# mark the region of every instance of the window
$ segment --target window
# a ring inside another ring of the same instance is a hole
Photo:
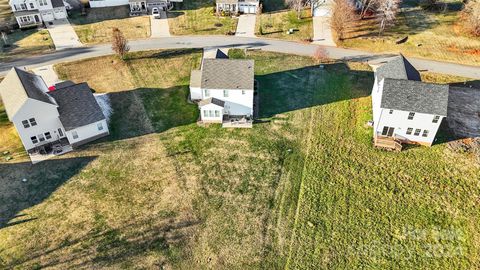
[[[47,5],[47,1],[45,0],[39,0],[40,7],[41,6],[43,6]]]
[[[223,90],[223,95],[224,97],[228,97],[229,95],[229,94],[228,90]]]
[[[393,110],[389,110],[389,114],[393,114]]]
[[[34,4],[32,3],[30,3],[30,8],[33,9],[34,9]]]
[[[46,139],[48,140],[52,138],[51,133],[49,132],[45,132],[47,133],[44,133]]]
[[[98,123],[97,125],[97,129],[100,131],[103,130],[103,126],[102,123]]]
[[[213,110],[209,110],[209,117],[214,117],[214,111]]]
[[[394,132],[394,128],[392,127],[384,126],[382,131],[382,135],[384,136],[388,136],[390,137],[392,136]]]
[[[24,127],[25,128],[29,128],[30,126],[28,121],[27,120],[23,120],[22,123]]]
[[[438,122],[440,118],[440,116],[434,116],[433,120],[431,121],[434,123],[438,123]]]
[[[32,126],[36,126],[37,124],[35,118],[30,118],[29,121],[30,121],[30,125]]]
[[[46,141],[45,140],[45,138],[43,134],[40,134],[37,136],[40,142]]]
[[[38,143],[37,137],[36,136],[32,136],[31,139],[32,143],[34,143],[34,144]]]
[[[215,117],[220,117],[220,111],[216,110],[215,111]]]
[[[382,135],[386,135],[388,131],[388,126],[384,126],[382,131]]]
[[[242,90],[242,95],[245,95],[246,93],[246,91],[244,90]]]
[[[418,136],[420,134],[421,130],[422,129],[415,129],[414,136]]]
[[[407,128],[407,132],[406,133],[407,135],[411,135],[413,131],[413,128]]]
[[[72,135],[73,139],[77,139],[79,137],[77,132],[76,131],[72,131]]]
[[[415,114],[414,112],[410,112],[408,116],[408,120],[412,120],[414,118]]]
[[[21,10],[26,10],[27,8],[26,4],[25,3],[21,3],[20,6]]]
[[[203,114],[204,117],[208,117],[208,112],[209,111],[205,110],[203,112],[204,116]]]
[[[210,90],[209,89],[205,89],[204,91],[204,95],[205,97],[209,97],[210,95]]]
[[[422,136],[423,137],[428,137],[429,130],[428,132],[428,130],[424,130]]]
[[[58,132],[60,137],[63,137],[64,136],[63,133],[62,129],[60,128],[59,127]]]

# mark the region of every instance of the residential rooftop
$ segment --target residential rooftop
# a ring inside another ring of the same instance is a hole
[[[204,59],[203,61],[201,83],[201,88],[206,89],[226,89],[230,90],[232,89],[253,90],[254,86],[254,60],[222,59]]]

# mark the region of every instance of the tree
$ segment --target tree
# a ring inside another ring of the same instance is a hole
[[[465,24],[470,33],[476,36],[480,36],[480,0],[471,0],[467,2],[464,9],[462,12],[462,17],[464,18]]]
[[[364,19],[368,11],[374,11],[377,9],[378,5],[381,0],[360,0],[360,18],[363,19]]]
[[[378,7],[377,12],[378,12],[377,16],[379,23],[379,34],[383,34],[386,28],[394,24],[399,8],[400,0],[381,0]]]
[[[289,7],[296,12],[297,16],[297,19],[301,20],[301,13],[303,9],[306,5],[306,4],[305,0],[286,0],[286,3],[288,7]]]
[[[349,0],[334,0],[332,7],[332,14],[330,23],[331,29],[334,31],[336,40],[343,40],[345,36],[346,32],[353,22],[356,16],[354,7],[350,4]]]
[[[318,46],[315,50],[314,54],[313,55],[313,60],[314,60],[316,64],[321,64],[319,63],[325,62],[329,60],[328,54],[325,48],[321,46]]]
[[[121,31],[117,28],[113,28],[112,49],[123,61],[125,58],[125,56],[130,49],[128,45],[128,42]]]

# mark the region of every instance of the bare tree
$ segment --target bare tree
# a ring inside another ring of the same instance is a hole
[[[297,15],[297,19],[301,19],[301,14],[303,9],[305,8],[306,4],[305,0],[286,0],[286,3],[288,7],[295,11]]]
[[[330,20],[330,25],[335,34],[336,40],[343,40],[348,29],[356,18],[355,9],[350,3],[349,0],[334,0],[332,7],[332,15]]]
[[[464,19],[466,23],[465,24],[470,32],[474,35],[476,36],[480,36],[480,0],[471,0],[467,2],[464,9],[462,12],[462,16]]]
[[[360,0],[360,18],[363,19],[364,19],[367,13],[367,12],[376,10],[381,0]]]
[[[379,34],[383,34],[386,28],[394,24],[396,19],[396,16],[399,10],[399,8],[400,0],[381,0],[379,4],[379,6],[377,10],[378,14],[377,16],[379,23]]]
[[[329,59],[328,54],[325,48],[321,46],[318,46],[315,51],[313,55],[313,59],[317,65],[323,62],[327,62]]]
[[[112,46],[112,50],[123,60],[125,59],[125,56],[130,49],[127,39],[126,39],[121,31],[117,28],[113,28]]]

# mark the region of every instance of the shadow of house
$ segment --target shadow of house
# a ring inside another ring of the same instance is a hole
[[[80,11],[76,11],[71,14],[69,18],[72,24],[76,25],[80,25],[100,22],[110,20],[122,19],[130,17],[130,8],[127,4],[122,6],[116,6],[104,7],[90,8],[86,10],[86,15],[82,15]]]
[[[324,64],[323,68],[316,66],[311,66],[298,69],[256,76],[259,86],[260,111],[259,116],[262,118],[267,118],[278,114],[319,105],[327,104],[339,101],[369,96],[373,85],[373,76],[372,72],[364,71],[356,71],[350,70],[344,63]]]
[[[21,214],[22,210],[29,208],[40,203],[47,198],[59,187],[66,182],[96,158],[96,156],[86,157],[71,158],[48,160],[33,166],[30,162],[0,164],[0,229],[18,224],[39,218]],[[22,179],[26,179],[25,183]]]
[[[450,86],[448,105],[448,114],[446,118],[446,127],[450,134],[452,134],[454,138],[458,139],[480,137],[480,89],[454,86]]]

